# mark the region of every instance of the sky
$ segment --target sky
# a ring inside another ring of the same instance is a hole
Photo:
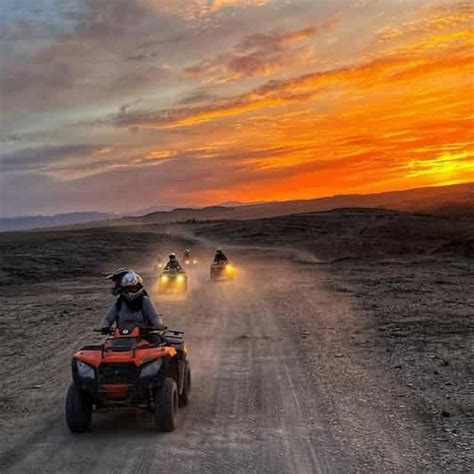
[[[474,7],[470,1],[439,0],[2,0],[0,8],[0,217],[88,210],[128,212],[153,206],[206,205],[229,201],[287,200],[353,193],[370,193],[474,181]]]

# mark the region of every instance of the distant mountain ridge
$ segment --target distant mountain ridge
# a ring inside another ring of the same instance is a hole
[[[474,183],[436,187],[430,187],[363,195],[351,194],[305,200],[277,201],[258,204],[244,205],[236,207],[214,206],[198,209],[178,209],[168,212],[156,212],[133,218],[124,218],[111,221],[111,224],[127,225],[140,223],[145,224],[175,223],[192,220],[253,219],[328,210],[342,208],[376,208],[416,213],[465,216],[474,216]]]
[[[172,210],[160,210],[139,216],[135,214],[121,217],[114,216],[98,213],[72,213],[58,216],[77,216],[66,223],[61,219],[54,220],[57,216],[50,216],[44,225],[38,220],[28,222],[28,226],[12,228],[6,228],[5,219],[0,219],[0,230],[19,230],[28,228],[51,227],[69,227],[80,228],[178,223],[190,221],[245,220],[275,217],[345,208],[374,208],[414,213],[474,217],[474,182],[447,186],[429,187],[398,191],[393,191],[375,194],[351,194],[304,200],[277,201],[229,206],[230,202],[201,208],[197,207],[176,208]],[[40,219],[39,218],[12,218],[15,219]]]
[[[184,207],[169,205],[158,205],[152,206],[145,208],[124,213],[121,215],[128,217],[134,217],[141,216],[157,212],[170,212],[175,210],[184,209],[201,209],[209,207],[237,207],[260,204],[267,203],[268,201],[245,202],[237,201],[228,201],[220,203],[210,206],[190,204]]]
[[[105,213],[97,212],[73,212],[71,213],[65,213],[48,216],[39,215],[37,216],[28,216],[5,218],[0,218],[0,231],[6,231],[25,230],[39,228],[44,228],[70,225],[87,222],[103,221],[114,216]]]

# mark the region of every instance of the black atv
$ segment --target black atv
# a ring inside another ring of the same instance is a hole
[[[222,261],[220,262],[213,262],[210,267],[210,277],[211,281],[230,281],[234,280],[235,276],[235,269],[233,265],[228,261]]]
[[[159,278],[158,294],[163,295],[182,295],[186,294],[188,286],[188,281],[186,272],[184,270],[168,269],[164,269]]]

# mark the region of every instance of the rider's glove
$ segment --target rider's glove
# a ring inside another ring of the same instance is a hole
[[[101,334],[106,335],[110,333],[110,327],[105,327],[101,328]]]

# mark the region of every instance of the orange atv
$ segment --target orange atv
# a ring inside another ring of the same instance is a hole
[[[71,432],[78,433],[86,431],[90,426],[93,411],[108,407],[138,406],[149,409],[153,414],[157,431],[171,431],[176,428],[178,406],[186,406],[189,401],[191,389],[191,373],[188,357],[188,351],[183,332],[171,330],[160,331],[137,327],[130,331],[126,329],[115,329],[112,337],[107,337],[102,344],[86,346],[74,354],[72,362],[72,382],[68,389],[65,408],[66,422]]]

